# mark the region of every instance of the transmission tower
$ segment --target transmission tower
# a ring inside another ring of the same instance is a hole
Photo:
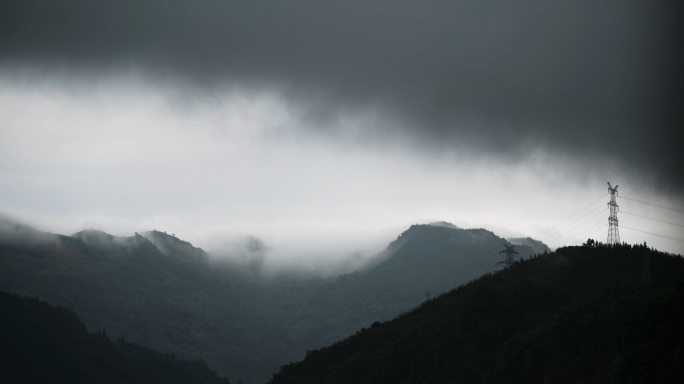
[[[616,201],[616,198],[618,194],[618,184],[613,188],[608,181],[608,190],[610,194],[610,201],[608,205],[610,209],[608,234],[607,241],[608,245],[613,245],[620,244],[620,240],[617,214],[619,207]]]
[[[512,294],[513,286],[513,271],[511,267],[515,262],[515,256],[519,254],[515,249],[515,245],[508,245],[504,244],[505,249],[499,252],[499,254],[504,253],[505,257],[504,261],[499,262],[496,264],[504,264],[505,269],[509,269],[508,274],[508,280],[509,296],[513,295]]]

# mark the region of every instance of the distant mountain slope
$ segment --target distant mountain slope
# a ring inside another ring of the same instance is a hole
[[[520,237],[516,238],[507,238],[506,240],[513,244],[518,245],[523,245],[528,246],[534,250],[534,252],[539,254],[547,252],[551,252],[551,249],[547,245],[542,242],[538,240],[533,239],[529,237]]]
[[[223,375],[249,383],[263,382],[285,362],[303,358],[306,351],[333,343],[374,322],[388,320],[426,300],[426,290],[432,297],[499,268],[496,264],[504,239],[482,229],[459,229],[452,226],[414,225],[402,234],[364,270],[330,280],[281,277],[266,279],[210,264],[204,251],[171,235],[155,231],[129,237],[117,237],[98,231],[87,230],[68,236],[47,234],[19,225],[4,226],[0,232],[0,289],[34,296],[73,308],[90,329],[106,328],[110,335],[163,351],[174,351],[179,357],[201,358]],[[519,245],[518,249],[526,259],[534,252],[530,247]]]
[[[98,231],[83,231],[71,236],[48,235],[22,227],[14,237],[0,244],[0,289],[33,296],[74,309],[90,329],[107,329],[110,335],[116,338],[124,336],[127,340],[165,352],[174,351],[178,356],[194,359],[201,358],[223,375],[258,382],[275,369],[277,362],[286,349],[278,328],[271,325],[269,290],[254,289],[254,282],[239,273],[213,269],[197,258],[167,256],[146,238],[139,235],[125,238],[112,236]]]
[[[422,304],[416,309],[385,323],[375,323],[369,328],[363,328],[354,335],[329,347],[309,352],[303,361],[283,366],[272,380],[271,384],[319,383],[478,383],[497,365],[497,353],[513,335],[551,322],[558,309],[585,300],[593,295],[605,292],[618,292],[638,286],[644,253],[649,254],[657,287],[672,287],[684,274],[684,258],[657,252],[642,246],[621,245],[614,247],[569,247],[517,263],[512,269],[486,276]],[[509,295],[508,285],[511,272],[515,280],[513,294]]]
[[[87,333],[85,326],[74,312],[63,307],[55,307],[39,300],[0,291],[0,382],[9,384],[16,383],[159,383],[217,383],[228,384],[228,380],[218,376],[201,361],[180,360],[169,354],[162,354],[121,340],[117,343],[112,342],[104,333]]]
[[[340,339],[375,321],[386,321],[418,305],[426,299],[428,295],[435,296],[487,273],[501,268],[495,264],[503,258],[499,253],[506,241],[489,231],[482,229],[461,229],[451,226],[413,225],[388,246],[384,260],[368,270],[339,276],[335,282],[323,285],[308,305],[311,309],[330,308],[335,314],[322,323],[319,316],[303,316],[294,329],[315,330],[318,348]],[[529,246],[518,246],[521,257],[529,258],[534,252]]]

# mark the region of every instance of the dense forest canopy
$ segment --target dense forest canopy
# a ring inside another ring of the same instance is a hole
[[[569,383],[634,382],[652,382],[673,383],[682,378],[681,364],[684,338],[680,325],[684,315],[684,258],[659,252],[642,245],[623,245],[609,246],[591,241],[580,247],[569,247],[518,262],[508,270],[489,274],[422,304],[417,308],[388,322],[376,323],[329,347],[308,352],[303,361],[286,365],[272,378],[271,383],[478,383],[483,381],[495,383],[526,383],[565,382]],[[647,287],[640,283],[646,255],[650,259],[653,281]]]
[[[95,333],[88,333],[85,326],[73,311],[64,307],[56,307],[37,299],[0,291],[0,382],[29,384],[36,383],[141,383],[179,383],[229,384],[228,379],[221,378],[202,361],[178,359],[171,353],[162,353],[127,342],[122,338],[115,342],[110,339],[104,329]]]

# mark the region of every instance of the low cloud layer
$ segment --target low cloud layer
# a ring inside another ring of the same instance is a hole
[[[62,0],[53,2],[5,1],[0,9],[0,62],[6,72],[30,68],[39,73],[63,72],[91,78],[124,68],[137,68],[154,81],[177,81],[195,92],[213,92],[225,86],[279,92],[307,121],[306,128],[335,137],[346,126],[339,122],[356,115],[382,116],[381,124],[368,124],[359,135],[383,142],[402,137],[427,152],[452,153],[467,150],[505,161],[525,161],[534,150],[585,160],[594,166],[610,161],[670,194],[680,196],[684,193],[682,118],[681,2],[671,1],[550,2],[529,0],[506,2],[482,1],[350,1],[333,3],[303,0],[268,4],[257,2],[139,0],[104,2]]]
[[[60,241],[57,235],[38,231],[25,224],[18,222],[14,219],[0,213],[0,243],[4,246],[16,246],[23,247],[37,245],[39,246],[43,245],[58,244]]]
[[[85,229],[97,229],[122,237],[155,229],[166,231],[207,250],[236,255],[233,245],[252,234],[268,245],[264,263],[265,269],[295,268],[300,270],[347,269],[378,252],[412,224],[448,221],[462,228],[486,228],[503,237],[535,236],[592,202],[590,215],[560,233],[550,232],[540,239],[553,247],[576,243],[589,237],[604,238],[606,196],[606,179],[618,184],[625,196],[679,209],[682,203],[614,166],[586,169],[577,158],[538,151],[525,161],[502,163],[500,159],[483,156],[431,156],[415,150],[415,145],[360,143],[354,138],[306,135],[314,129],[281,98],[270,93],[250,94],[235,92],[190,107],[165,90],[136,81],[136,77],[114,77],[93,84],[87,89],[71,87],[62,80],[23,83],[21,78],[0,77],[0,131],[0,211],[45,231],[69,234]],[[684,238],[678,227],[621,215],[621,225],[679,239]],[[628,212],[684,225],[678,213],[628,201],[619,202]],[[624,241],[644,242],[681,254],[681,242],[634,232],[622,232]],[[369,122],[361,118],[342,127],[358,128]]]
[[[566,1],[350,1],[333,3],[295,0],[277,3],[214,1],[149,0],[37,2],[0,1],[0,211],[42,230],[67,234],[94,228],[122,237],[155,229],[168,232],[216,254],[225,253],[253,270],[350,270],[377,253],[412,224],[447,220],[462,228],[485,227],[504,237],[535,237],[554,247],[605,238],[606,180],[618,185],[626,197],[676,209],[670,210],[621,199],[622,240],[648,243],[664,250],[682,253],[684,194],[682,113],[681,2],[613,1],[600,2]],[[554,228],[561,220],[580,211],[577,216]]]

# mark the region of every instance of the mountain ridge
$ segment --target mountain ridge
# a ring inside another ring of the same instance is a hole
[[[81,231],[71,236],[49,235],[47,240],[35,244],[12,246],[0,242],[0,288],[27,295],[38,296],[50,302],[75,308],[89,329],[107,329],[110,334],[162,351],[174,351],[180,357],[201,358],[224,375],[247,382],[262,382],[283,363],[304,357],[305,351],[327,345],[377,321],[386,321],[424,301],[427,289],[431,297],[475,278],[480,274],[498,269],[496,261],[503,239],[486,230],[469,230],[427,225],[415,225],[403,232],[385,250],[385,256],[374,267],[332,279],[300,280],[284,276],[267,280],[226,267],[216,267],[206,262],[207,253],[189,243],[156,230],[128,237],[118,237],[95,231]],[[525,257],[533,251],[520,247]]]
[[[599,244],[594,246],[569,247],[516,262],[511,269],[485,275],[469,283],[424,302],[417,307],[389,321],[374,323],[369,327],[360,327],[357,332],[339,342],[317,350],[309,351],[302,361],[285,365],[271,380],[270,384],[325,383],[412,383],[421,382],[444,383],[479,383],[497,364],[498,352],[504,343],[520,332],[531,331],[552,321],[559,309],[581,302],[597,294],[632,292],[639,287],[644,256],[649,255],[656,288],[673,288],[684,275],[684,259],[679,255],[671,255],[650,249],[643,245],[626,245],[607,246]],[[512,275],[516,282],[511,290],[510,279]],[[516,367],[514,357],[507,367]],[[496,380],[490,382],[509,382],[508,379]],[[514,356],[526,353],[512,351]]]

